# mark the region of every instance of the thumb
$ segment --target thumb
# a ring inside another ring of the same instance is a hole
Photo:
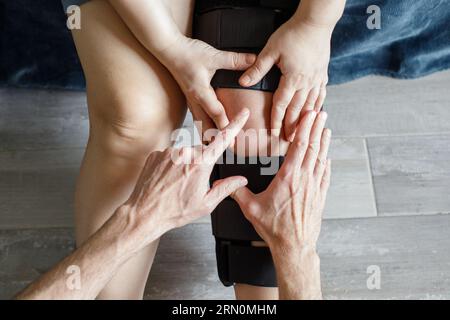
[[[241,85],[246,87],[254,85],[261,81],[263,77],[267,74],[275,63],[276,62],[274,58],[263,50],[258,56],[255,63],[240,77],[239,82]]]
[[[250,221],[252,221],[256,213],[254,210],[250,209],[250,207],[253,202],[255,194],[247,187],[242,187],[235,191],[231,196],[239,205],[245,217]]]
[[[241,176],[234,176],[223,179],[215,181],[212,188],[207,192],[206,200],[210,206],[215,208],[217,205],[227,197],[234,193],[239,189],[243,187],[248,183],[246,178]]]
[[[248,68],[253,65],[256,59],[256,55],[248,53],[241,53],[225,51],[219,51],[219,53],[216,60],[218,69],[235,70],[244,70]]]
[[[238,204],[243,205],[253,200],[254,194],[247,187],[243,187],[241,188],[240,188],[231,194],[231,196]]]

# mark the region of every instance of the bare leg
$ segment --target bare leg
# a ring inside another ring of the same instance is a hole
[[[180,126],[184,118],[186,110],[184,97],[178,86],[167,70],[139,43],[107,1],[94,0],[81,6],[82,20],[82,29],[73,31],[73,36],[86,78],[90,123],[89,139],[77,185],[75,205],[76,231],[77,245],[81,244],[107,220],[116,208],[126,200],[130,194],[146,158],[151,151],[167,147],[170,143],[169,139],[171,131]],[[120,270],[99,295],[100,299],[142,299],[146,281],[158,243],[153,243],[126,264]],[[181,30],[187,34],[190,29],[193,1],[167,1]]]
[[[269,155],[285,155],[288,144],[284,139],[272,141],[266,128],[270,128],[270,110],[272,102],[272,93],[252,90],[238,89],[218,89],[216,92],[226,111],[229,118],[231,118],[240,111],[244,107],[249,108],[250,112],[250,117],[244,129],[256,129],[266,133],[266,139],[258,139],[256,148],[247,148],[244,150],[239,150],[238,154],[242,156]],[[278,288],[274,288],[260,287],[243,284],[237,284],[234,286],[236,298],[241,300],[244,299],[278,299]],[[258,246],[265,245],[265,242],[256,242],[252,244]],[[271,150],[270,145],[277,146],[276,150]]]

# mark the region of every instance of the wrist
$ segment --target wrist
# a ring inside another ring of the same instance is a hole
[[[295,263],[296,265],[300,265],[299,261],[309,265],[314,265],[320,261],[320,259],[315,248],[315,247],[305,245],[301,246],[294,246],[290,244],[284,243],[277,244],[271,244],[269,245],[273,258],[278,261],[283,262]]]
[[[342,10],[335,8],[320,8],[320,10],[312,5],[306,0],[305,3],[301,3],[292,17],[291,20],[295,22],[296,24],[309,26],[313,28],[326,30],[331,33],[339,20],[342,16],[343,11],[343,7]]]
[[[116,235],[115,239],[119,244],[120,250],[128,253],[132,255],[142,249],[150,243],[158,239],[161,235],[158,231],[158,224],[153,222],[151,218],[154,214],[143,214],[133,205],[125,203],[116,210],[111,220],[114,225],[114,232]]]
[[[177,53],[183,51],[178,49],[181,44],[185,43],[187,37],[178,31],[169,37],[171,38],[165,41],[163,45],[159,45],[158,47],[153,48],[152,53],[160,62],[168,68],[170,66],[177,61],[184,55]]]
[[[305,246],[297,248],[291,247],[276,246],[271,248],[271,251],[275,266],[279,288],[280,299],[292,299],[299,300],[322,299],[320,276],[320,259],[315,248]]]

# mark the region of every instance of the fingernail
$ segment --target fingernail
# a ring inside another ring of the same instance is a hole
[[[250,111],[248,108],[243,108],[242,111],[241,110],[243,116],[245,116],[249,115]]]
[[[242,77],[240,81],[241,83],[241,85],[246,86],[250,84],[251,80],[251,78],[247,75],[246,75]]]
[[[271,132],[272,136],[277,137],[281,136],[280,135],[281,131],[280,129],[272,129]]]

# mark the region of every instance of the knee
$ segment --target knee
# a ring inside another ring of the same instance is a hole
[[[90,127],[89,142],[94,144],[109,156],[137,160],[141,161],[145,159],[149,152],[166,148],[171,144],[171,133],[182,124],[186,112],[182,108],[168,107],[157,105],[148,97],[141,97],[130,99],[111,99],[110,101],[94,102],[90,102]]]
[[[270,135],[270,123],[272,100],[272,93],[262,91],[222,88],[216,91],[218,98],[222,103],[229,118],[233,118],[245,107],[250,110],[250,116],[242,131],[238,136],[234,151],[241,156],[248,156],[283,155],[287,152],[288,142],[282,137],[278,138]]]

